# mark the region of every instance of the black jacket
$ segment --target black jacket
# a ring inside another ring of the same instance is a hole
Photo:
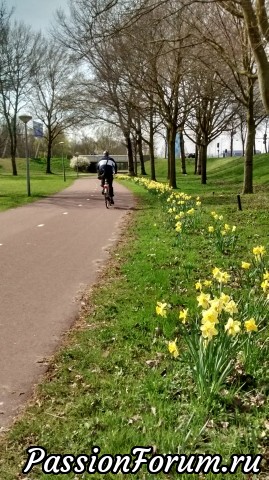
[[[104,174],[105,179],[106,178],[110,178],[115,174],[117,173],[117,165],[115,161],[112,157],[104,157],[98,162],[97,167],[97,172],[99,175]]]

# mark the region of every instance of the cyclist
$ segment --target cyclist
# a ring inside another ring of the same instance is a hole
[[[113,195],[114,197],[113,182],[113,175],[117,173],[117,165],[115,161],[112,157],[109,156],[109,152],[107,150],[103,152],[103,156],[100,160],[97,165],[97,168],[98,178],[101,179],[101,185],[103,188],[105,180],[106,179],[109,185],[109,194],[111,198],[111,203],[114,204]]]

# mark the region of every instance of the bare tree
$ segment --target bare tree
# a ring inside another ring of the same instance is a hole
[[[268,114],[269,112],[269,65],[268,54],[269,30],[268,9],[266,5],[266,0],[239,0],[236,2],[222,0],[218,1],[220,6],[232,15],[242,19],[245,25],[252,50],[258,69],[258,75],[260,91],[264,106]]]
[[[2,41],[0,45],[0,108],[5,119],[9,134],[11,158],[13,175],[17,175],[16,159],[18,114],[20,110],[24,108],[28,101],[28,96],[32,87],[30,81],[37,66],[38,52],[40,45],[40,35],[32,32],[27,26],[22,23],[12,25],[8,19],[3,25],[2,36]]]
[[[58,137],[67,129],[80,123],[83,117],[78,110],[76,101],[77,93],[76,82],[74,78],[75,72],[74,64],[66,51],[60,45],[56,48],[53,42],[43,40],[42,59],[36,72],[32,80],[33,91],[32,98],[32,105],[37,118],[41,120],[45,126],[45,132],[44,136],[47,141],[47,157],[46,174],[52,174],[51,165],[52,147]]]
[[[255,83],[257,79],[255,61],[249,43],[248,37],[243,20],[238,15],[233,16],[222,10],[216,5],[211,5],[206,11],[203,5],[204,15],[201,15],[201,8],[192,8],[193,26],[206,43],[213,48],[221,62],[221,69],[217,61],[215,67],[216,77],[216,81],[227,89],[233,97],[233,104],[237,103],[238,109],[242,112],[242,105],[245,110],[247,129],[246,151],[245,160],[243,193],[253,193],[253,153],[255,138],[255,130],[256,126],[264,116],[264,112],[262,107],[259,103],[259,95],[255,87]],[[233,137],[233,133],[235,130],[235,117],[234,117],[228,130],[231,136],[231,153],[232,155]],[[208,59],[205,63],[209,64]]]
[[[196,141],[198,148],[198,173],[201,173],[201,183],[206,185],[207,179],[207,151],[208,145],[224,131],[229,127],[231,120],[234,116],[235,112],[231,106],[231,95],[228,94],[226,89],[217,84],[211,70],[204,67],[200,66],[199,72],[196,76],[196,88],[197,96],[194,108],[194,116],[188,118],[187,123],[188,127],[194,131],[196,135]]]

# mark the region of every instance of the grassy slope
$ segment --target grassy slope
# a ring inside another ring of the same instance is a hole
[[[102,453],[128,453],[133,445],[153,445],[157,452],[188,453],[197,451],[222,454],[226,460],[232,453],[257,452],[267,447],[266,419],[268,415],[268,407],[265,403],[244,408],[232,402],[227,404],[218,402],[209,415],[196,393],[187,366],[172,361],[167,353],[167,340],[172,338],[177,324],[164,322],[155,316],[155,305],[158,300],[170,302],[175,308],[191,306],[195,299],[194,282],[199,278],[205,278],[215,264],[228,265],[231,259],[221,258],[217,251],[210,249],[205,235],[192,232],[182,244],[177,242],[173,233],[168,231],[164,214],[158,202],[140,187],[132,186],[138,197],[137,211],[130,222],[124,238],[111,258],[111,263],[88,299],[86,294],[81,321],[70,334],[66,346],[53,359],[45,382],[38,387],[35,400],[25,414],[1,441],[0,480],[12,480],[25,477],[18,474],[26,458],[25,449],[30,445],[42,445],[51,453],[91,453],[92,445],[99,445]],[[178,183],[183,191],[200,194],[204,205],[204,220],[211,208],[229,217],[229,223],[238,225],[240,236],[238,247],[232,260],[237,263],[248,258],[251,246],[258,244],[268,245],[268,188],[267,157],[261,157],[255,161],[255,184],[262,187],[256,195],[243,197],[243,212],[237,211],[236,194],[241,190],[242,168],[228,159],[209,162],[208,186],[201,186],[197,178],[190,174],[186,177],[179,176]],[[266,349],[259,358],[257,376],[260,394],[266,395],[268,354]],[[26,479],[53,479],[56,475],[44,474],[38,466]],[[144,471],[135,476],[117,474],[117,478],[149,479],[154,477]],[[58,474],[58,479],[90,478],[90,475]],[[157,166],[159,180],[165,179],[165,164],[161,160]],[[168,475],[158,474],[155,478],[178,478],[173,472]],[[99,480],[105,475],[95,474],[93,478]],[[199,478],[187,474],[181,478]],[[244,478],[239,473],[231,478]],[[212,480],[217,476],[207,475]],[[107,474],[108,479],[116,476]]]

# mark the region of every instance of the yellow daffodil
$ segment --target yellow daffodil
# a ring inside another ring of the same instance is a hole
[[[201,201],[196,201],[196,206],[199,207],[201,206]]]
[[[221,298],[214,297],[214,298],[210,300],[210,308],[214,309],[218,314],[222,312],[224,302],[223,302]]]
[[[266,253],[265,247],[263,246],[257,246],[253,248],[253,253],[256,259],[259,260],[260,260],[262,256]]]
[[[224,284],[228,283],[229,279],[230,279],[230,275],[226,272],[221,272],[221,275],[219,277],[219,282]]]
[[[202,324],[208,323],[209,322],[215,324],[219,323],[218,318],[218,311],[214,308],[210,308],[206,310],[203,310],[202,313]]]
[[[267,293],[267,290],[269,290],[269,280],[264,280],[261,284],[261,288],[263,289],[264,293]]]
[[[214,267],[214,269],[212,271],[213,277],[216,278],[217,278],[218,275],[219,277],[220,269],[218,267]]]
[[[251,264],[247,262],[242,261],[241,268],[246,270],[250,268]]]
[[[211,340],[214,335],[215,337],[218,333],[217,329],[215,328],[215,324],[212,324],[214,323],[208,321],[208,322],[205,323],[201,325],[200,329],[202,333],[203,338],[205,338],[209,340]]]
[[[156,311],[157,315],[159,315],[163,317],[166,317],[167,316],[166,311],[167,303],[157,302]]]
[[[258,327],[257,326],[254,318],[250,318],[250,319],[245,321],[244,324],[247,332],[257,331],[258,329]]]
[[[225,224],[224,227],[225,231],[227,231],[227,233],[230,229],[230,225],[229,224]]]
[[[226,272],[225,271],[221,271],[219,268],[215,267],[212,272],[213,273],[213,277],[220,283],[226,284],[229,280],[230,279],[230,275]]]
[[[206,309],[208,308],[210,304],[209,305],[210,295],[208,294],[204,294],[206,293],[201,292],[199,296],[197,298],[198,302],[198,306],[200,306],[204,309]]]
[[[188,311],[188,308],[186,309],[184,309],[179,312],[179,319],[183,322],[181,323],[185,324],[187,320]]]
[[[203,286],[210,287],[212,285],[212,281],[210,280],[204,280],[203,284],[205,285]]]
[[[179,352],[176,344],[176,341],[169,341],[168,345],[168,349],[172,356],[173,354],[174,358],[177,358],[179,356]]]
[[[238,309],[236,303],[232,300],[230,300],[224,307],[224,311],[225,311],[231,315],[235,314],[233,313],[238,313]]]
[[[182,223],[178,221],[176,224],[175,229],[177,232],[181,232],[182,230]]]
[[[213,226],[209,226],[208,229],[209,233],[213,233],[214,231],[214,227]]]
[[[237,227],[234,225],[232,228],[232,232],[235,232]]]
[[[199,281],[195,283],[195,287],[197,291],[198,290],[201,291],[202,289],[202,283],[200,281],[199,279]]]
[[[194,208],[190,208],[192,209],[189,209],[186,213],[189,215],[193,215],[195,212]]]
[[[269,280],[269,271],[268,273],[267,269],[263,275],[263,279],[265,280]]]
[[[240,332],[240,328],[241,323],[240,322],[235,320],[231,317],[230,317],[227,322],[225,326],[225,331],[226,331],[228,335],[234,336]]]
[[[221,302],[222,300],[223,305],[227,304],[230,300],[230,296],[226,294],[223,291],[220,296]]]

